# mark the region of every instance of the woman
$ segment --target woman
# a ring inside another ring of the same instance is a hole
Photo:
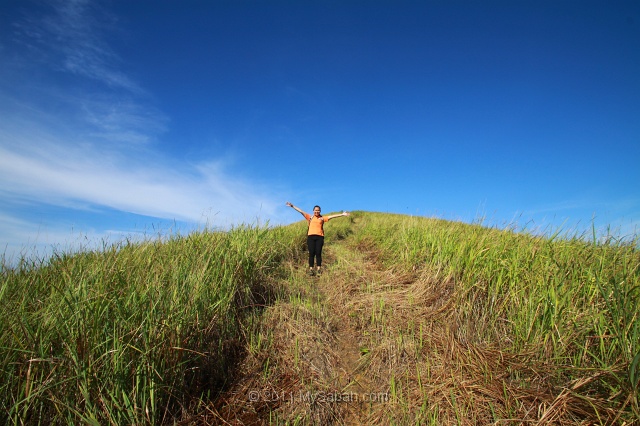
[[[309,252],[309,275],[314,276],[314,259],[315,257],[317,268],[317,274],[321,275],[322,257],[322,249],[324,242],[324,232],[323,227],[324,223],[334,218],[350,215],[346,211],[341,214],[338,214],[325,217],[321,215],[321,208],[316,205],[313,210],[314,214],[311,216],[289,202],[285,203],[303,215],[309,224],[308,229],[307,244]]]

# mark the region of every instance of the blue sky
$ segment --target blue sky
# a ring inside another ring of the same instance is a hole
[[[216,1],[51,1],[3,0],[0,4],[0,247],[7,255],[84,245],[136,236],[246,223],[287,224],[301,218],[284,204],[288,200],[308,211],[318,203],[324,211],[359,210],[401,213],[473,222],[484,216],[486,225],[524,228],[613,229],[624,235],[637,232],[640,214],[640,3],[636,1]]]

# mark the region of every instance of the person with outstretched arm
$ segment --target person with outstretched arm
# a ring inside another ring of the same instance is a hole
[[[322,249],[324,242],[324,231],[323,227],[325,222],[338,217],[349,216],[348,212],[344,211],[340,214],[325,216],[321,216],[321,208],[316,205],[313,209],[313,216],[310,215],[294,205],[290,202],[286,202],[286,205],[300,212],[308,223],[307,244],[309,252],[309,275],[321,274],[322,258]],[[317,268],[314,272],[314,258]]]

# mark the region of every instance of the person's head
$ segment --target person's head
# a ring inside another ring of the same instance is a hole
[[[321,214],[321,210],[320,206],[316,205],[315,207],[314,205],[313,211],[315,216],[320,216]]]

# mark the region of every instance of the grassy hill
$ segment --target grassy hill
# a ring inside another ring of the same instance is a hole
[[[94,252],[71,255],[57,254],[43,266],[2,267],[0,293],[0,420],[6,424],[488,424],[630,424],[640,421],[639,393],[640,389],[640,254],[637,240],[631,243],[586,241],[574,238],[540,237],[448,221],[377,213],[359,212],[326,224],[325,274],[318,278],[306,277],[305,222],[271,229],[247,226],[227,232],[202,232],[165,241],[125,242]]]

